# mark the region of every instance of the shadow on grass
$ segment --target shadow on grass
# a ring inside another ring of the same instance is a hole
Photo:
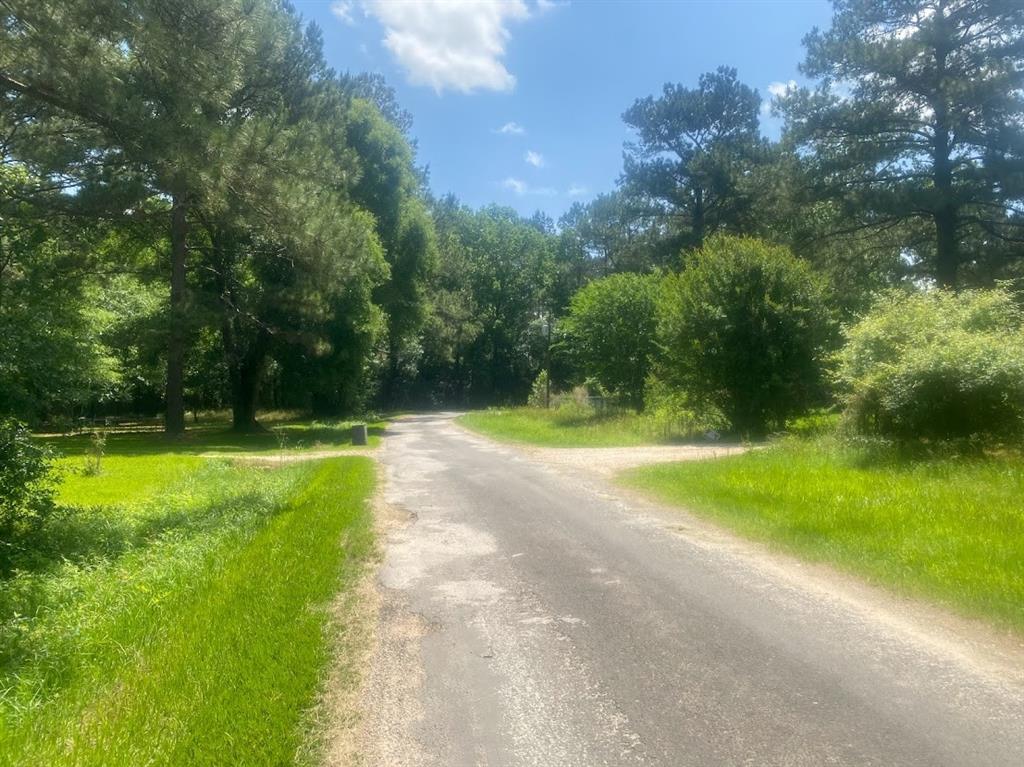
[[[238,453],[257,451],[304,449],[316,447],[337,448],[352,446],[352,421],[335,424],[280,424],[263,431],[252,433],[235,433],[221,424],[201,425],[190,428],[182,438],[167,438],[160,432],[113,432],[107,434],[106,455],[127,456],[174,454],[197,454],[209,452]],[[57,452],[72,456],[85,454],[91,447],[90,435],[46,437],[43,441]],[[371,441],[386,434],[385,424],[369,424],[367,431]]]
[[[274,511],[259,490],[249,489],[210,499],[197,506],[160,502],[160,512],[149,515],[136,515],[117,505],[86,507],[68,505],[58,507],[40,529],[8,544],[0,563],[0,583],[15,574],[40,573],[65,565],[90,566],[112,563],[129,552],[141,550],[172,537],[181,539],[226,525],[237,519],[266,516]]]
[[[287,506],[253,487],[222,494],[195,505],[184,503],[153,506],[160,510],[143,518],[127,512],[121,507],[59,507],[46,521],[41,529],[19,541],[16,547],[9,543],[0,570],[0,683],[17,676],[20,665],[37,663],[38,639],[29,628],[51,610],[78,601],[81,587],[79,575],[93,569],[116,567],[127,555],[138,554],[145,558],[149,551],[165,545],[187,545],[208,535],[217,537],[232,534],[233,530],[257,528],[260,521],[285,510]],[[73,662],[72,655],[57,648],[51,657],[44,674],[46,686],[59,685]],[[19,630],[19,619],[24,621],[24,630]]]

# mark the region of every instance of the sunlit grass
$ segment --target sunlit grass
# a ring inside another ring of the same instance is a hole
[[[315,705],[329,659],[328,608],[341,589],[353,587],[372,550],[372,531],[367,501],[373,482],[373,463],[365,457],[337,458],[267,469],[166,451],[159,435],[131,435],[126,444],[110,437],[99,475],[69,474],[61,492],[62,508],[12,556],[14,569],[0,580],[0,765],[216,764],[277,765],[294,763],[309,755],[309,710]],[[73,469],[81,457],[64,459]]]
[[[59,488],[59,501],[64,504],[92,505],[133,504],[159,494],[172,484],[203,465],[205,461],[198,456],[166,454],[125,456],[121,455],[107,455],[100,460],[100,472],[90,475],[84,471],[85,463],[82,457],[68,457],[56,462],[63,477]]]
[[[474,411],[460,417],[457,421],[472,430],[500,440],[525,444],[554,447],[609,447],[672,443],[684,440],[687,436],[678,429],[670,427],[650,417],[632,412],[619,412],[604,414],[581,408],[548,409],[527,407]]]
[[[930,598],[973,615],[989,618],[1000,624],[1024,631],[1024,461],[1018,456],[910,459],[893,456],[882,458],[844,447],[828,437],[814,440],[788,440],[774,447],[720,460],[650,466],[630,471],[621,477],[624,483],[711,518],[744,535],[771,543],[812,560],[831,563],[898,591]]]

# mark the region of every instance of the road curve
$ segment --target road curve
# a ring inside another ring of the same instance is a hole
[[[542,765],[550,767],[613,765],[1024,765],[1024,681],[1020,667],[979,660],[973,647],[935,638],[885,607],[825,589],[766,562],[758,550],[636,500],[624,500],[601,481],[546,466],[527,453],[467,433],[442,414],[404,418],[391,427],[382,452],[386,508],[408,519],[388,532],[379,580],[380,607],[377,641],[366,677],[362,747],[370,765]]]

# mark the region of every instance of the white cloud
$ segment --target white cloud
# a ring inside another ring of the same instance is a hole
[[[537,168],[541,168],[546,164],[543,155],[533,150],[529,150],[525,153],[524,158],[525,162]]]
[[[574,197],[586,195],[589,191],[589,190],[586,186],[579,184],[574,183],[570,185],[567,193],[570,197]]]
[[[524,127],[513,121],[511,121],[506,123],[495,131],[496,133],[510,135],[522,135],[526,132]]]
[[[354,0],[336,0],[331,4],[330,9],[334,16],[341,20],[344,24],[354,25],[355,21],[353,16],[354,8]]]
[[[501,183],[502,187],[513,192],[518,196],[532,195],[543,196],[553,196],[558,193],[555,189],[548,187],[532,187],[526,182],[520,179],[512,177],[508,177]]]
[[[525,181],[512,177],[508,177],[502,182],[502,186],[506,189],[508,189],[514,192],[518,195],[522,195],[526,193],[528,186]]]
[[[419,0],[415,2],[398,2],[394,0],[365,0],[365,9],[385,27],[384,45],[395,57],[412,84],[429,86],[439,93],[447,89],[468,93],[479,89],[507,91],[514,87],[516,80],[502,62],[509,37],[509,22],[521,21],[530,17],[530,10],[523,0]]]
[[[797,84],[796,81],[792,79],[786,82],[776,81],[772,82],[767,86],[767,90],[770,95],[774,97],[780,97],[786,95],[789,91],[797,88]]]

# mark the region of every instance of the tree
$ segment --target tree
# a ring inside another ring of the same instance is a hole
[[[568,351],[583,376],[596,379],[606,390],[625,400],[638,409],[642,409],[644,387],[655,351],[656,305],[660,275],[619,274],[591,282],[574,295],[562,326]]]
[[[625,145],[622,183],[627,192],[645,199],[670,223],[676,246],[700,247],[706,236],[721,230],[738,231],[752,197],[741,190],[742,172],[756,156],[760,143],[758,115],[761,101],[757,92],[739,82],[735,68],[721,67],[715,72],[701,75],[696,89],[666,83],[660,98],[648,97],[638,100],[623,114],[623,120],[637,132],[637,142]]]
[[[789,132],[803,149],[815,153],[819,196],[841,201],[845,219],[854,219],[857,226],[879,230],[916,219],[926,221],[934,228],[931,240],[915,251],[941,285],[956,285],[961,267],[975,257],[963,248],[972,230],[985,234],[983,240],[1006,239],[1023,242],[1020,201],[1024,196],[1024,69],[1019,65],[1024,52],[1024,4],[999,0],[836,0],[832,26],[828,31],[814,30],[805,40],[808,56],[802,68],[807,75],[823,78],[816,91],[796,90],[781,101]]]
[[[822,361],[830,341],[831,328],[821,279],[785,248],[754,239],[720,235],[710,239],[681,274],[666,277],[658,308],[658,336],[663,352],[659,361],[659,378],[683,390],[697,402],[709,404],[723,412],[737,432],[761,436],[769,429],[783,426],[786,418],[801,411],[822,395]]]
[[[311,78],[320,66],[318,37],[305,36],[296,41],[293,11],[273,0],[64,0],[54,4],[15,0],[4,0],[0,81],[8,123],[21,124],[32,114],[31,131],[19,139],[19,152],[43,167],[40,175],[70,175],[72,183],[105,186],[137,194],[134,204],[156,196],[167,199],[170,292],[167,337],[166,431],[173,436],[184,431],[184,379],[190,312],[188,285],[190,234],[194,212],[217,194],[227,158],[252,117],[277,112],[289,94],[274,77]],[[32,135],[49,137],[37,145]]]
[[[347,144],[354,150],[357,160],[358,176],[352,190],[353,200],[375,216],[377,231],[389,269],[387,277],[374,291],[374,300],[385,312],[387,325],[386,346],[386,365],[383,371],[383,401],[393,406],[399,398],[399,386],[414,375],[421,351],[416,339],[427,317],[426,283],[436,264],[436,249],[434,228],[422,199],[421,180],[416,172],[412,147],[400,130],[370,102],[358,98],[353,100],[345,120]]]
[[[828,278],[831,304],[838,308],[844,319],[851,319],[869,307],[876,293],[899,284],[903,281],[926,276],[903,256],[907,248],[922,240],[922,231],[912,223],[879,229],[850,226],[850,215],[837,200],[821,198],[814,193],[815,171],[813,160],[796,154],[788,138],[768,148],[764,161],[754,168],[747,180],[750,187],[760,190],[751,209],[751,233],[759,238],[789,247],[795,255],[808,261],[819,273]]]
[[[359,381],[366,350],[361,330],[375,324],[369,291],[389,274],[376,233],[381,223],[354,202],[359,157],[345,138],[353,104],[337,83],[303,78],[289,88],[278,78],[266,78],[287,97],[276,112],[254,117],[235,135],[238,158],[224,164],[223,191],[196,213],[207,236],[208,292],[215,300],[231,391],[234,429],[244,431],[258,428],[255,417],[260,386],[268,363],[275,354],[297,364],[293,347],[300,347],[310,359],[304,366],[318,415],[330,408],[332,416],[352,400],[348,393],[339,397],[340,384],[334,375],[343,369]],[[337,364],[355,355],[356,366]]]

